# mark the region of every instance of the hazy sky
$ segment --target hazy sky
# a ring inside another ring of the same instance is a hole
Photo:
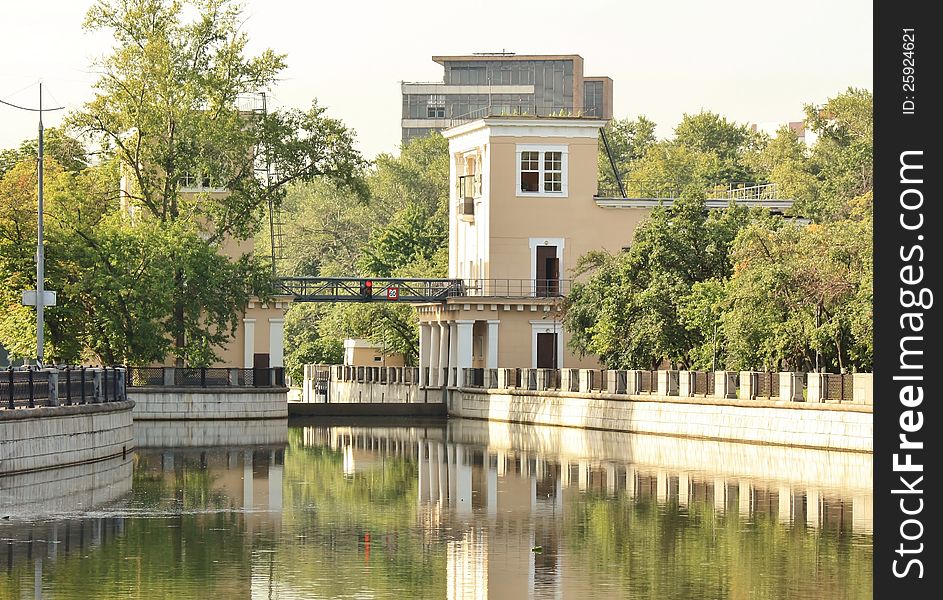
[[[775,3],[755,0],[682,1],[510,0],[457,3],[362,0],[354,1],[246,0],[243,4],[253,51],[268,47],[288,55],[288,67],[273,94],[276,106],[306,107],[313,97],[356,130],[360,148],[367,157],[396,149],[400,139],[401,99],[399,81],[441,81],[443,69],[429,59],[433,55],[507,50],[521,54],[576,53],[584,56],[586,75],[608,75],[614,79],[614,112],[617,117],[645,115],[659,124],[658,135],[667,137],[684,113],[713,110],[741,123],[800,120],[804,103],[819,103],[851,86],[872,88],[872,2],[859,0],[794,0]],[[73,109],[92,97],[96,77],[90,70],[91,59],[107,52],[113,42],[105,36],[88,34],[80,27],[91,0],[4,1],[0,40],[0,99],[35,106],[38,80],[43,79],[47,102]],[[36,115],[0,105],[0,149],[36,135]],[[47,126],[59,123],[62,112],[45,117]]]

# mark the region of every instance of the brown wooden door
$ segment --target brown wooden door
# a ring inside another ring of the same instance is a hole
[[[253,357],[253,381],[255,386],[260,386],[271,385],[269,378],[269,353],[256,353]]]
[[[536,280],[535,284],[536,294],[539,297],[544,297],[552,295],[556,295],[558,289],[559,271],[559,260],[557,257],[557,246],[538,246],[536,249]]]
[[[556,360],[557,348],[557,334],[553,333],[537,333],[537,368],[542,368],[553,369],[557,368]]]

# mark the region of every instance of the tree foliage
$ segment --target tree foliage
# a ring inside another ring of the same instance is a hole
[[[294,273],[325,276],[396,277],[444,277],[447,271],[448,207],[448,143],[440,134],[409,141],[398,155],[381,154],[363,175],[363,184],[370,192],[367,202],[359,199],[346,190],[325,182],[294,186],[286,198],[285,215],[289,244],[287,265]],[[378,302],[334,305],[314,312],[300,305],[291,308],[288,315],[303,314],[309,317],[298,321],[298,334],[307,339],[331,340],[335,348],[345,337],[368,338],[388,353],[401,353],[411,365],[418,360],[418,329],[415,311],[411,306]]]
[[[820,106],[806,106],[806,125],[819,139],[810,149],[786,126],[770,139],[712,113],[685,115],[672,140],[651,143],[630,163],[629,187],[653,194],[670,194],[672,189],[702,190],[720,181],[753,180],[776,182],[780,197],[795,199],[793,213],[806,219],[794,220],[733,208],[708,214],[691,193],[670,208],[659,207],[636,231],[633,247],[616,256],[595,252],[583,257],[579,268],[586,279],[575,286],[566,304],[566,321],[575,351],[596,354],[613,368],[648,368],[664,363],[694,368],[870,370],[873,356],[872,187],[872,102],[870,92],[851,89]]]
[[[624,179],[631,169],[633,163],[644,156],[649,146],[656,142],[655,131],[656,124],[644,116],[640,116],[634,120],[627,118],[610,120],[605,127],[605,134],[613,157],[611,162],[604,145],[600,143],[598,160],[599,186],[600,190],[617,190],[617,183],[612,163],[613,162],[620,176]]]
[[[83,350],[108,363],[163,361],[168,353],[193,366],[214,362],[217,349],[233,336],[240,315],[252,297],[266,298],[272,291],[271,267],[241,248],[257,232],[267,207],[280,204],[290,183],[327,179],[357,197],[367,194],[359,175],[364,162],[353,146],[353,133],[314,102],[309,110],[263,111],[257,93],[270,88],[285,65],[284,57],[268,49],[250,57],[239,5],[229,0],[98,0],[88,12],[85,27],[114,35],[115,47],[95,65],[101,74],[93,100],[67,118],[66,127],[100,149],[99,164],[90,166],[71,138],[55,132],[50,138],[50,156],[63,162],[47,176],[49,288],[60,290],[59,306],[49,311],[48,323],[55,356],[76,360]],[[25,182],[30,168],[8,164],[32,149],[26,142],[20,150],[2,153],[3,195],[16,209],[1,217],[3,302],[12,307],[11,293],[30,287],[29,246],[35,244],[35,199],[35,182]],[[21,338],[35,337],[17,309],[0,326],[3,343],[18,353],[26,352]],[[214,191],[191,191],[195,182]]]
[[[584,283],[576,283],[566,302],[565,325],[572,332],[571,345],[582,354],[594,353],[612,368],[655,367],[664,361],[689,368],[693,363],[695,350],[705,342],[701,329],[686,326],[681,314],[692,286],[700,282],[726,278],[730,275],[729,247],[747,219],[747,211],[741,207],[732,207],[725,211],[707,212],[702,198],[692,192],[675,202],[673,206],[655,208],[650,219],[637,228],[633,245],[626,251],[614,256],[603,253],[591,254],[581,262],[582,271],[597,271]]]

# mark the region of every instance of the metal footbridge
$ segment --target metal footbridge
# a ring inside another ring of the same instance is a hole
[[[410,303],[443,302],[449,297],[464,295],[465,287],[462,279],[390,278],[311,277],[282,277],[276,280],[277,293],[293,296],[296,302],[402,302]]]

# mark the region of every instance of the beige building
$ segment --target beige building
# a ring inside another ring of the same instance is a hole
[[[563,368],[599,366],[594,357],[579,358],[566,347],[570,336],[561,325],[561,303],[571,284],[568,274],[581,256],[592,249],[616,252],[628,245],[638,224],[650,214],[651,204],[624,203],[618,208],[606,208],[597,201],[597,166],[599,130],[607,121],[586,117],[543,118],[523,117],[487,117],[446,129],[451,160],[450,177],[449,276],[466,280],[466,296],[451,298],[444,304],[420,305],[420,367],[430,367],[428,385],[440,385],[442,367],[509,367]]]
[[[293,296],[275,296],[270,302],[264,303],[257,299],[251,299],[237,326],[234,337],[224,347],[216,349],[219,359],[210,367],[235,367],[264,369],[284,366],[284,317]],[[213,186],[208,178],[184,176],[180,185],[180,193],[183,197],[202,195],[224,196],[229,193],[226,189]],[[239,240],[227,236],[222,242],[220,248],[221,253],[235,260],[254,251],[253,239]],[[121,178],[122,210],[133,220],[138,209],[130,200],[130,194],[124,192],[131,186],[131,178],[126,175]],[[164,364],[170,366],[174,362],[172,357],[167,357]]]
[[[636,228],[660,202],[670,206],[672,199],[646,198],[601,198],[597,196],[599,134],[607,121],[588,117],[505,116],[476,119],[445,130],[450,152],[449,277],[465,281],[465,296],[449,298],[446,303],[419,305],[421,376],[423,385],[440,386],[447,372],[452,385],[462,385],[462,368],[528,367],[533,368],[600,368],[595,357],[579,357],[568,348],[570,333],[562,327],[561,301],[570,289],[573,268],[581,256],[592,250],[619,251],[631,243]],[[708,208],[725,208],[731,200],[781,210],[791,202],[767,199],[769,185],[734,190],[707,197]]]
[[[355,366],[405,367],[405,358],[402,354],[386,352],[383,347],[365,339],[350,338],[344,340],[344,365]]]

